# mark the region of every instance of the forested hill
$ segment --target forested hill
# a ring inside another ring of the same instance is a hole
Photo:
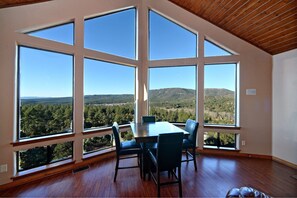
[[[150,99],[155,102],[162,101],[186,101],[193,100],[193,96],[196,91],[192,89],[176,88],[167,88],[165,89],[158,89],[150,91]],[[134,97],[132,94],[118,94],[113,95],[89,95],[85,96],[85,103],[90,104],[106,104],[123,103],[132,102]],[[73,99],[69,97],[49,98],[38,98],[22,98],[22,104],[69,104]],[[218,89],[213,88],[207,89],[205,91],[206,96],[223,96],[227,97],[232,95],[235,93],[227,89]]]

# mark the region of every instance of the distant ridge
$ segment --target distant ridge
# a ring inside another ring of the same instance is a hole
[[[160,89],[150,90],[149,96],[151,101],[157,102],[162,101],[171,101],[186,102],[194,100],[195,90],[191,89],[179,88],[166,88]],[[86,104],[103,104],[124,103],[132,103],[134,100],[134,95],[130,94],[111,94],[107,95],[87,95],[84,99]],[[22,104],[69,104],[73,101],[71,97],[44,98],[32,97],[25,97],[21,99]],[[207,88],[209,89],[205,89],[205,96],[221,96],[228,97],[234,95],[233,91],[226,89]]]

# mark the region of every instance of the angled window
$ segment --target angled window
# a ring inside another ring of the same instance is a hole
[[[158,121],[181,122],[186,122],[187,118],[195,119],[196,93],[196,66],[187,66],[173,67],[169,67],[149,68],[149,115],[155,115]]]
[[[215,44],[214,43],[207,40],[205,40],[204,43],[204,55],[205,57],[218,56],[228,56],[233,54]]]
[[[193,33],[177,24],[169,20],[153,11],[149,11],[149,59],[152,60],[169,59],[188,58],[197,57],[197,36]]]
[[[84,29],[84,42],[85,48],[107,53],[132,59],[136,59],[136,9],[130,9],[113,13],[85,20]]]
[[[127,66],[90,59],[85,59],[84,62],[84,126],[85,130],[92,129],[98,127],[106,127],[111,126],[114,122],[118,122],[118,124],[128,124],[129,122],[134,120],[134,103],[135,81],[135,68]]]
[[[236,125],[236,115],[237,109],[236,100],[237,94],[236,89],[237,81],[236,70],[237,64],[213,64],[211,65],[205,65],[204,80],[204,120],[205,124],[226,125]]]
[[[18,77],[19,81],[19,98],[18,102],[19,110],[18,128],[19,134],[18,136],[20,139],[44,136],[48,136],[59,133],[72,132],[72,121],[73,113],[72,109],[73,91],[73,56],[42,50],[25,47],[19,47],[19,73]]]
[[[66,24],[60,25],[43,29],[27,33],[28,35],[41,38],[59,42],[71,45],[73,45],[74,41],[74,23],[68,23]]]
[[[19,172],[31,169],[42,166],[51,164],[65,160],[74,158],[73,157],[73,142],[66,142],[64,143],[54,144],[46,146],[37,147],[25,150],[18,151],[16,152],[17,160],[17,171]]]

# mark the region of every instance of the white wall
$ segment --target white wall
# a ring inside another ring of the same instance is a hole
[[[292,163],[297,165],[297,49],[291,51],[283,53],[273,56],[273,107],[272,142],[272,152],[273,156]]]

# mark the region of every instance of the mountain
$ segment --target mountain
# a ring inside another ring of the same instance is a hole
[[[150,90],[149,94],[149,98],[150,100],[155,102],[164,101],[185,102],[189,101],[194,100],[195,90],[191,89],[179,88],[166,88],[162,89]]]
[[[205,89],[205,96],[234,96],[234,91],[233,91],[226,89],[212,88],[209,88]]]
[[[179,88],[166,88],[160,89],[150,90],[149,95],[150,100],[156,102],[163,101],[186,102],[193,101],[194,99],[195,90],[191,89]],[[88,95],[84,97],[85,103],[90,104],[103,104],[124,103],[133,102],[134,98],[133,94],[112,94],[108,95]],[[33,98],[27,97],[21,99],[22,104],[68,104],[72,102],[72,97],[47,98],[41,98],[35,97]],[[219,89],[211,88],[205,90],[205,96],[220,96],[229,97],[234,95],[234,92],[227,89]]]

